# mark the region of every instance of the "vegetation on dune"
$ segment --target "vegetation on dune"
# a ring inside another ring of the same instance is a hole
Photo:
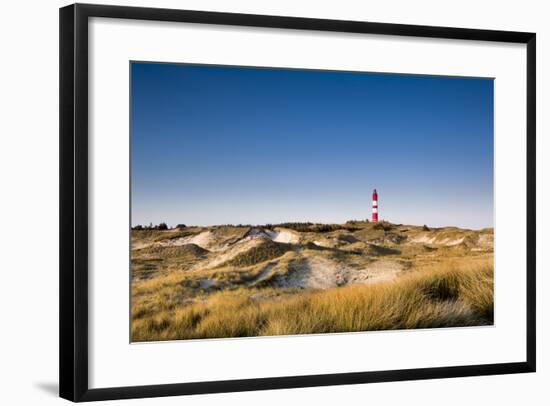
[[[304,232],[325,233],[334,231],[339,230],[356,231],[360,229],[359,225],[355,225],[350,222],[343,224],[328,224],[305,222],[284,222],[286,223],[271,224],[267,224],[259,227],[266,228],[270,228],[277,227],[284,228],[299,232]]]
[[[132,227],[132,230],[136,231],[147,230],[167,230],[168,228],[167,224],[163,222],[159,223],[161,224],[155,225],[151,224],[147,226],[142,226],[144,225],[139,224]]]
[[[132,258],[132,274],[133,278],[141,279],[150,278],[156,274],[159,267],[158,265],[158,261],[163,261],[160,259],[156,259],[156,260],[149,258],[147,260],[136,258]]]
[[[259,226],[224,225],[208,227],[185,226],[169,229],[153,225],[132,229],[132,341],[147,341],[181,339],[303,334],[418,328],[488,325],[493,324],[493,229],[467,230],[454,227],[431,227],[352,220],[343,224],[289,223]]]
[[[145,241],[149,240],[154,241],[162,241],[184,237],[192,235],[198,231],[190,229],[161,230],[148,228],[136,229],[135,227],[132,231],[132,239],[137,240]]]
[[[394,281],[365,285],[354,285],[321,291],[306,292],[299,295],[278,293],[266,289],[255,291],[244,289],[216,292],[206,300],[163,310],[162,303],[158,303],[159,308],[156,312],[149,303],[148,308],[134,309],[132,326],[132,340],[139,341],[277,335],[348,332],[379,330],[485,325],[493,323],[493,266],[487,263],[465,269],[452,265],[415,271]],[[254,299],[254,294],[260,292],[279,295],[277,300]]]
[[[401,251],[397,249],[382,246],[374,244],[368,244],[367,247],[368,252],[373,254],[376,255],[397,255],[401,253]]]
[[[226,263],[225,265],[231,265],[239,267],[244,267],[257,264],[269,260],[282,256],[283,254],[292,249],[291,244],[279,243],[268,240],[264,240],[262,243],[238,255]]]
[[[187,244],[179,246],[152,246],[137,250],[135,256],[152,255],[162,256],[164,258],[187,257],[203,257],[210,252],[209,251],[200,247],[195,244]]]
[[[390,223],[385,221],[380,221],[382,222],[373,223],[372,229],[379,230],[387,231],[392,230],[394,227],[394,225]]]

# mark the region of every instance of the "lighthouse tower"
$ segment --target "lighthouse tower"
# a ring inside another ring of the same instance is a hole
[[[372,222],[378,222],[378,195],[376,189],[374,189],[372,196]]]

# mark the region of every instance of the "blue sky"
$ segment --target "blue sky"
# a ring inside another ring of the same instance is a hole
[[[493,227],[493,79],[488,79],[235,67],[144,63],[133,62],[131,66],[131,156],[132,224],[184,223],[188,225],[239,224],[257,224],[299,221],[338,223],[353,219],[370,218],[372,189],[379,190],[379,217],[392,222],[436,226],[451,225],[472,228]]]

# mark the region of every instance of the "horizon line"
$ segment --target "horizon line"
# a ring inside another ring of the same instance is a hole
[[[158,230],[158,227],[163,224],[167,227],[165,230],[174,230],[180,228],[200,228],[223,227],[247,227],[268,228],[279,227],[284,228],[284,224],[291,225],[295,224],[314,225],[345,225],[349,223],[363,223],[378,224],[382,223],[391,224],[397,226],[402,226],[427,227],[431,229],[450,228],[460,228],[458,229],[477,231],[487,229],[494,229],[494,225],[474,228],[470,227],[464,227],[456,225],[431,226],[427,224],[418,224],[396,223],[384,219],[376,222],[366,219],[363,220],[353,219],[341,223],[333,222],[292,221],[273,223],[252,224],[238,223],[225,223],[205,225],[179,223],[175,225],[169,225],[165,222],[161,222],[157,224],[150,222],[149,225],[139,224],[130,225],[130,229],[133,230],[137,227],[143,227],[144,230]]]

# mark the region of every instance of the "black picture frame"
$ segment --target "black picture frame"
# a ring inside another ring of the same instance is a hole
[[[536,35],[532,33],[379,23],[196,11],[81,4],[73,4],[60,9],[60,289],[60,367],[60,396],[74,402],[257,390],[442,378],[534,372],[536,368],[536,185],[535,137],[536,107]],[[88,21],[91,17],[178,22],[355,33],[480,41],[491,41],[526,44],[527,52],[527,123],[527,242],[527,289],[526,358],[523,362],[348,373],[301,376],[285,376],[251,379],[89,389],[88,383]]]

